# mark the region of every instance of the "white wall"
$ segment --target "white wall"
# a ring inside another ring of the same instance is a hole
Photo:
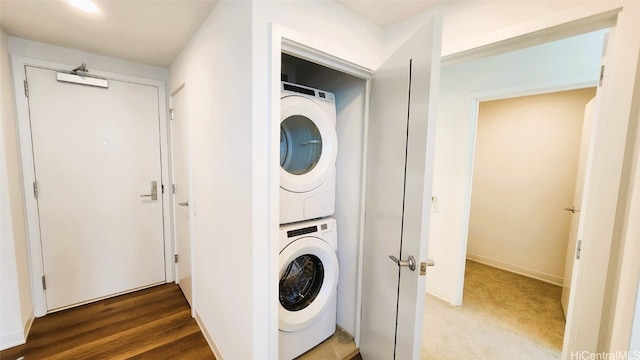
[[[437,296],[453,304],[459,301],[457,282],[460,275],[460,257],[466,253],[466,218],[468,180],[471,173],[472,159],[470,151],[474,143],[475,98],[487,99],[507,96],[516,89],[535,89],[561,90],[565,84],[571,84],[575,87],[594,85],[598,76],[604,32],[596,32],[575,37],[559,42],[550,43],[461,64],[442,67],[436,144],[433,194],[436,198],[436,211],[432,213],[429,252],[437,265],[430,269],[427,284],[427,292]]]
[[[37,42],[9,36],[8,39],[8,46],[10,55],[16,55],[74,66],[80,65],[81,62],[85,62],[89,71],[98,70],[162,81],[168,81],[169,75],[168,69],[129,61],[101,55]]]
[[[185,101],[189,118],[191,189],[190,207],[192,223],[193,303],[195,314],[210,342],[215,340],[214,347],[217,356],[226,359],[256,359],[260,357],[254,345],[256,328],[260,328],[257,319],[264,315],[254,313],[254,304],[259,296],[262,303],[267,302],[265,293],[258,295],[254,283],[255,270],[265,271],[266,265],[252,261],[255,254],[254,242],[253,193],[252,187],[253,175],[252,111],[251,106],[251,4],[247,2],[219,2],[171,67],[171,91],[185,83]],[[268,336],[267,330],[263,328],[261,336]],[[261,241],[267,242],[266,235]]]
[[[11,73],[9,69],[9,55],[18,55],[63,64],[78,64],[86,62],[90,70],[101,70],[164,81],[168,79],[169,70],[161,68],[50,45],[7,36],[2,32],[2,73],[0,77],[2,88],[2,155],[0,165],[7,170],[1,171],[2,177],[2,239],[2,301],[1,305],[2,315],[2,347],[16,345],[16,341],[23,341],[34,314],[32,300],[30,270],[29,266],[26,222],[24,216],[25,208],[22,184],[22,173],[19,154],[17,126]],[[4,328],[10,324],[14,324],[11,330]]]
[[[562,209],[573,205],[577,169],[585,104],[595,96],[595,88],[584,89],[481,102],[479,106],[474,164],[467,252],[467,258],[559,285],[563,284],[567,248],[572,214]]]
[[[26,228],[25,224],[20,162],[18,156],[17,129],[9,56],[7,48],[7,35],[0,29],[0,95],[1,99],[0,154],[0,280],[1,287],[0,298],[0,349],[5,349],[25,342],[28,330],[33,319],[33,309],[31,295],[28,262]]]

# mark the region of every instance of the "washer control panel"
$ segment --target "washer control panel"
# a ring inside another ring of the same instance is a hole
[[[304,235],[316,233],[320,233],[322,235],[326,235],[335,232],[335,222],[328,222],[330,221],[324,222],[320,221],[320,222],[313,225],[304,227],[287,230],[287,238],[298,237]]]

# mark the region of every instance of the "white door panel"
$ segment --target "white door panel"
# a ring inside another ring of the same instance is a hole
[[[175,245],[178,256],[178,262],[176,266],[176,279],[185,297],[192,307],[192,281],[191,258],[190,219],[189,201],[190,195],[190,191],[188,153],[189,140],[188,133],[188,119],[186,115],[185,100],[185,89],[183,88],[173,95],[171,99],[172,103],[173,116],[172,125],[172,141],[174,182],[175,188],[174,202],[176,233]]]
[[[566,318],[568,311],[569,293],[570,295],[571,281],[578,238],[578,231],[581,218],[582,202],[586,172],[587,157],[591,138],[591,131],[597,98],[593,98],[585,107],[584,119],[582,132],[580,149],[574,194],[574,200],[572,205],[576,211],[572,214],[565,267],[564,278],[561,296],[561,305]]]
[[[29,106],[36,180],[38,185],[38,203],[44,271],[46,278],[46,302],[49,311],[158,283],[165,282],[162,207],[158,91],[156,87],[110,80],[108,89],[56,81],[56,71],[26,66],[27,79],[29,83]],[[151,192],[151,181],[157,181],[158,200],[140,196]]]
[[[426,21],[376,72],[372,80],[369,134],[366,217],[364,245],[362,318],[360,348],[364,359],[416,359],[420,358],[424,300],[425,276],[420,276],[420,262],[426,262],[433,164],[435,113],[439,73],[441,18],[438,13]],[[389,258],[390,254],[404,261],[412,254],[418,264],[413,272],[407,267],[399,267]]]

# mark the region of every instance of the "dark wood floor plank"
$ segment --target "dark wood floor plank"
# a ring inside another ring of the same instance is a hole
[[[115,333],[125,331],[131,328],[154,320],[161,317],[173,314],[178,307],[182,304],[182,299],[169,299],[156,306],[143,307],[131,309],[128,311],[120,311],[114,314],[94,314],[92,319],[85,320],[65,326],[63,322],[59,322],[60,326],[59,330],[52,332],[43,332],[30,337],[29,340],[32,348],[47,347],[47,346],[56,347],[61,351],[60,347],[70,342],[81,343],[96,337],[99,337],[106,333]]]
[[[9,349],[0,352],[0,359],[14,360],[22,356],[25,360],[88,359],[215,359],[195,320],[190,315],[191,311],[178,286],[174,284],[166,284],[47,315],[34,321],[27,344]]]
[[[202,360],[214,360],[215,358],[208,346],[208,345],[204,337],[201,333],[194,333],[179,339],[174,340],[180,343],[180,346],[177,346],[172,342],[145,352],[131,358],[131,360],[143,360],[147,359],[151,360],[162,359],[179,359]]]

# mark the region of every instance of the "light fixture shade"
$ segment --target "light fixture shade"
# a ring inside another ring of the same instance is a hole
[[[67,0],[67,2],[76,8],[82,11],[89,13],[98,13],[100,10],[96,4],[93,1],[89,0]]]

